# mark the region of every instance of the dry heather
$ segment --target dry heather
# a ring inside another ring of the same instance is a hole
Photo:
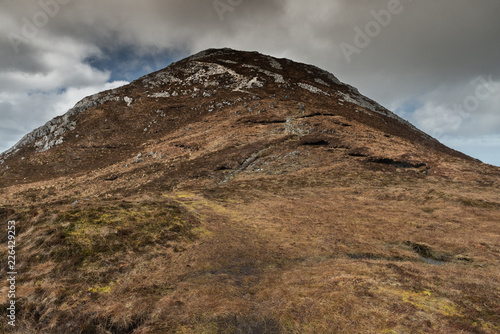
[[[454,184],[412,177],[380,176],[377,172],[355,173],[323,173],[319,181],[305,171],[294,178],[278,177],[236,181],[228,185],[161,193],[156,197],[102,200],[98,202],[3,208],[2,220],[15,219],[19,222],[19,271],[18,292],[20,324],[18,333],[360,333],[495,333],[499,331],[498,303],[500,299],[498,226],[500,205],[494,201],[497,192],[483,191],[480,197],[469,197],[467,193],[479,193],[479,188],[458,182]]]

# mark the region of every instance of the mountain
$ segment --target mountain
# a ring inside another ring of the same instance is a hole
[[[3,221],[16,220],[16,329],[18,333],[407,333],[497,333],[500,329],[498,306],[500,286],[499,273],[500,170],[447,147],[329,73],[313,66],[251,52],[210,48],[119,88],[87,97],[63,115],[28,134],[12,148],[0,155],[0,216]],[[9,286],[3,286],[1,304],[7,309]],[[2,245],[3,255],[7,253],[7,234]],[[0,324],[2,331],[12,330],[7,323]],[[7,255],[1,261],[7,267]]]

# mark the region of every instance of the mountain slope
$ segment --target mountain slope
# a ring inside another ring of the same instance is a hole
[[[66,114],[27,135],[17,145],[0,156],[0,216],[4,221],[16,219],[18,231],[18,333],[274,333],[451,332],[494,333],[499,330],[498,303],[500,201],[498,197],[500,170],[453,151],[320,68],[250,52],[216,48],[196,54],[120,88],[85,98]],[[3,288],[3,307],[8,302]]]
[[[324,133],[332,130],[330,124],[349,124],[349,120],[370,128],[384,136],[395,136],[419,146],[415,151],[423,151],[423,147],[452,156],[468,158],[444,146],[389,111],[362,95],[353,87],[340,83],[333,75],[312,66],[277,59],[255,53],[245,53],[224,49],[206,51],[173,64],[166,69],[141,78],[129,85],[92,96],[81,101],[65,115],[55,119],[24,137],[19,143],[0,157],[0,161],[7,160],[0,168],[4,180],[37,180],[93,170],[121,161],[133,154],[139,154],[138,147],[162,137],[174,134],[184,127],[217,117],[228,119],[248,125],[257,124],[274,126],[281,123],[279,130],[275,130],[275,138],[288,136],[321,135],[327,141],[341,142],[339,135]],[[317,120],[328,122],[315,127],[301,124]],[[391,144],[392,140],[386,139],[386,146]],[[5,167],[14,167],[7,173]]]

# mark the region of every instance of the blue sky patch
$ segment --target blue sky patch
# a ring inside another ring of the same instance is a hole
[[[142,76],[164,68],[173,62],[185,57],[187,53],[177,51],[153,49],[141,50],[134,46],[112,46],[101,48],[103,55],[90,57],[84,60],[84,62],[101,71],[111,71],[110,82],[117,81],[132,81]]]

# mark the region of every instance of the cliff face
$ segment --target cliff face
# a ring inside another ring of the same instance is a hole
[[[442,145],[401,118],[319,68],[252,52],[218,49],[201,52],[115,90],[103,92],[80,101],[74,108],[24,137],[18,144],[0,156],[0,219],[16,220],[18,232],[19,277],[18,281],[19,333],[270,333],[449,332],[492,333],[498,332],[499,251],[498,236],[500,171]],[[3,288],[2,307],[8,305]]]

